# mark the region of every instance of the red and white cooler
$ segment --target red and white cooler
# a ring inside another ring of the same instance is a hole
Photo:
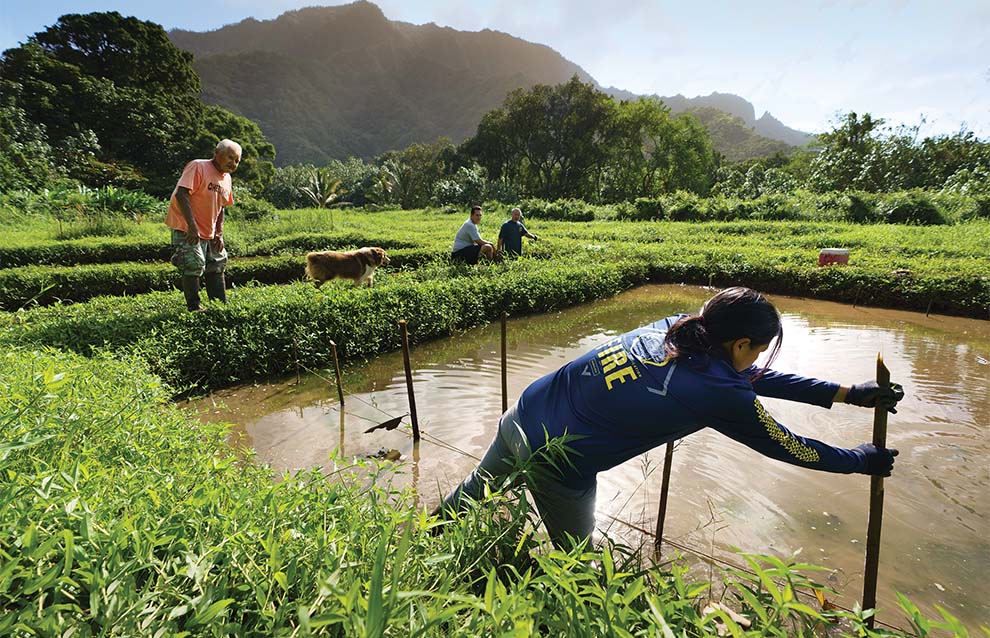
[[[841,248],[825,248],[820,251],[818,258],[818,266],[824,266],[832,264],[844,265],[848,264],[849,258],[849,250]]]

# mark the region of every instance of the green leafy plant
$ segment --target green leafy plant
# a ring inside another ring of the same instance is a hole
[[[300,187],[300,191],[308,197],[316,208],[329,208],[340,196],[341,180],[334,178],[326,167],[314,168],[310,171],[307,185]],[[330,229],[334,230],[334,219],[331,211],[330,220]]]

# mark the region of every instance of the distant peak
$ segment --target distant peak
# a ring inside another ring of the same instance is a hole
[[[331,17],[361,15],[386,19],[385,15],[377,5],[366,0],[357,0],[353,3],[331,6],[311,6],[285,12],[279,16],[275,20],[291,16],[296,17]]]

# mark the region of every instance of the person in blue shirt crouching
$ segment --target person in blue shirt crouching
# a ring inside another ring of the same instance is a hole
[[[898,450],[865,443],[848,450],[794,434],[771,416],[758,399],[762,395],[830,408],[835,401],[865,407],[883,407],[892,412],[904,393],[897,383],[884,388],[871,381],[846,387],[833,382],[773,371],[770,367],[781,347],[782,323],[776,308],[762,295],[746,287],[724,289],[706,302],[699,315],[675,315],[618,336],[529,385],[501,417],[496,437],[479,465],[445,499],[433,514],[446,515],[482,497],[488,484],[495,490],[517,468],[533,457],[535,471],[527,471],[524,477],[552,542],[558,547],[591,539],[595,524],[597,474],[653,448],[709,427],[771,458],[819,471],[890,476]],[[554,441],[563,441],[568,451],[566,461],[549,463],[538,456]],[[765,366],[755,366],[758,357],[769,350]]]

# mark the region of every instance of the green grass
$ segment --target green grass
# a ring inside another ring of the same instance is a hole
[[[412,490],[396,488],[389,479],[404,468],[335,459],[335,471],[301,473],[276,480],[263,468],[230,451],[221,426],[203,426],[168,402],[170,393],[138,358],[81,357],[60,352],[13,349],[0,358],[0,372],[10,390],[0,397],[0,476],[0,634],[7,636],[91,635],[210,636],[715,636],[719,620],[738,636],[968,635],[953,617],[926,618],[908,600],[901,600],[911,632],[867,632],[860,612],[818,611],[801,592],[827,591],[812,581],[816,567],[770,557],[745,555],[750,570],[724,573],[717,583],[693,581],[682,562],[653,567],[631,549],[607,544],[600,550],[555,551],[539,538],[525,500],[510,492],[445,524],[426,515]],[[754,625],[746,631],[722,611],[704,612],[713,584],[722,603],[748,617]]]
[[[42,218],[23,218],[0,239],[0,292],[10,300],[48,289],[81,302],[0,314],[0,635],[323,636],[714,636],[720,619],[734,636],[966,636],[968,631],[947,613],[930,619],[902,598],[905,632],[869,632],[861,612],[823,612],[797,593],[818,589],[815,567],[772,556],[743,556],[750,569],[719,574],[717,583],[693,581],[683,561],[657,567],[632,548],[607,545],[600,551],[555,552],[542,540],[526,501],[511,491],[445,525],[425,514],[418,494],[390,483],[401,467],[333,458],[335,471],[276,477],[228,447],[223,426],[199,424],[169,403],[177,393],[289,372],[297,360],[314,369],[330,364],[329,340],[335,340],[344,361],[355,362],[398,347],[397,319],[407,319],[413,341],[437,338],[493,320],[503,309],[515,315],[551,311],[653,281],[748,285],[774,292],[986,317],[990,299],[990,221],[941,226],[860,225],[836,222],[570,222],[530,219],[526,223],[545,240],[525,245],[528,258],[479,268],[450,264],[445,257],[465,213],[336,211],[332,230],[325,211],[289,211],[259,223],[228,221],[232,279],[243,275],[228,304],[188,314],[178,291],[154,292],[175,277],[160,251],[169,238],[161,223],[129,223],[122,237],[54,241]],[[305,250],[383,244],[395,259],[370,290],[334,282],[318,290],[299,280]],[[850,247],[849,267],[816,268],[817,252],[824,247]],[[745,630],[723,611],[705,612],[710,590],[754,623]],[[492,240],[504,215],[486,214],[482,235]]]
[[[982,317],[990,313],[990,271],[986,257],[990,250],[990,221],[978,220],[947,226],[869,225],[829,222],[564,222],[532,220],[529,225],[545,239],[525,245],[527,254],[546,260],[578,264],[634,261],[646,268],[652,281],[723,285],[744,284],[772,293],[803,295],[854,303]],[[229,223],[227,232],[232,274],[238,282],[284,283],[295,279],[294,270],[246,260],[245,256],[294,256],[300,260],[307,250],[381,244],[401,258],[407,250],[410,268],[449,253],[451,239],[464,215],[423,211],[367,213],[352,211],[341,213],[333,231],[327,230],[326,210],[283,211],[275,221]],[[0,242],[0,264],[17,265],[28,263],[74,264],[100,262],[85,269],[30,267],[0,269],[0,305],[16,310],[30,301],[43,304],[60,300],[81,301],[100,294],[135,294],[172,287],[174,278],[165,259],[167,238],[163,225],[158,227],[159,244],[152,243],[146,232],[131,240],[116,238],[26,244],[15,241]],[[852,251],[849,267],[820,269],[816,262],[820,248],[843,247]],[[482,235],[493,239],[502,217],[490,214],[482,223]],[[126,264],[156,256],[158,268]]]

